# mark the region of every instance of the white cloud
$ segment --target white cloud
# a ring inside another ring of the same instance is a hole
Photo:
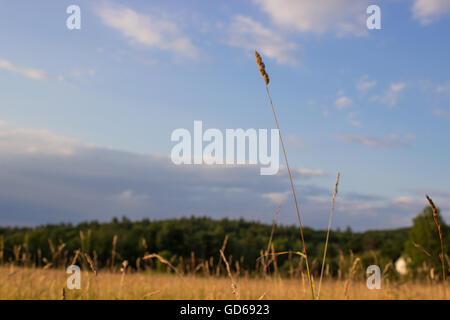
[[[415,139],[414,135],[409,135],[401,136],[394,134],[387,137],[369,137],[361,135],[344,135],[338,136],[338,139],[343,141],[356,143],[371,147],[386,148],[398,147],[407,146],[410,141]]]
[[[323,0],[319,1],[307,0],[253,0],[260,8],[269,15],[274,23],[289,30],[293,29],[302,32],[307,32],[320,33],[331,32],[340,36],[349,34],[352,35],[362,35],[366,34],[366,9],[369,2],[365,0],[358,1],[350,0]]]
[[[415,198],[407,196],[399,196],[392,199],[391,198],[391,203],[397,206],[398,207],[413,211],[414,209],[422,207],[425,207],[426,203],[423,199]]]
[[[376,209],[378,206],[376,203],[370,202],[363,200],[353,200],[343,199],[339,199],[336,203],[336,210],[341,211],[345,211],[349,213],[351,215],[358,215],[358,211],[364,211]]]
[[[350,112],[347,117],[347,119],[353,126],[357,127],[361,127],[361,123],[360,121],[356,119],[357,113],[353,112]]]
[[[422,80],[418,81],[418,85],[421,90],[431,93],[436,94],[440,94],[444,95],[446,94],[450,94],[450,82],[446,82],[438,83],[432,81],[428,79],[424,79],[426,80]]]
[[[4,127],[0,127],[0,155],[34,154],[57,155],[64,156],[73,155],[80,146],[82,146],[81,142],[75,139],[57,135],[49,131],[45,130],[21,129],[15,129],[11,130]]]
[[[97,73],[95,69],[75,69],[73,70],[65,76],[60,75],[57,78],[58,81],[63,81],[67,78],[77,78],[79,79],[89,77],[94,77],[96,74]]]
[[[351,226],[360,224],[364,225],[368,228],[373,229],[371,225],[380,222],[391,227],[402,227],[411,225],[412,218],[424,208],[427,204],[423,194],[419,197],[411,197],[402,195],[389,197],[383,197],[373,194],[356,194],[352,195],[344,191],[340,193],[336,201],[336,214],[334,223],[337,225],[344,225],[343,221],[352,221]],[[307,197],[307,205],[313,207],[319,208],[324,211],[328,209],[331,203],[331,197],[322,195],[313,195]],[[448,216],[449,201],[444,201],[439,203],[444,217]],[[370,224],[366,223],[371,220]]]
[[[337,109],[341,110],[348,107],[352,105],[353,102],[351,98],[345,96],[341,96],[335,100],[335,105],[337,108]]]
[[[370,76],[364,75],[361,79],[360,78],[356,84],[356,89],[361,92],[364,93],[368,92],[367,91],[375,86],[376,86],[376,80],[372,80],[368,77]]]
[[[406,84],[404,83],[393,83],[395,84],[391,84],[390,89],[393,92],[399,92],[403,90],[405,88]]]
[[[230,26],[228,43],[232,46],[243,48],[249,51],[258,50],[262,55],[276,60],[278,63],[295,65],[298,64],[298,60],[295,54],[298,48],[296,44],[287,40],[278,32],[273,29],[269,28],[247,16],[238,15],[233,18]]]
[[[118,204],[121,207],[128,209],[136,208],[140,207],[144,207],[149,204],[149,200],[150,200],[149,196],[145,194],[139,194],[134,191],[135,190],[128,189],[126,190],[125,190],[119,194],[114,196],[112,200]]]
[[[444,15],[450,12],[450,0],[415,0],[412,9],[413,17],[418,20],[423,25],[429,24],[435,21]]]
[[[45,71],[38,69],[26,67],[18,66],[7,60],[1,59],[0,57],[0,68],[17,73],[29,78],[33,79],[40,80],[48,78],[48,75]]]
[[[326,174],[323,170],[317,169],[299,168],[295,170],[298,173],[303,177],[312,177],[321,176],[325,176]]]
[[[300,168],[291,168],[291,172],[293,176],[293,178],[297,178],[304,179],[316,177],[326,176],[326,172],[320,169]],[[286,167],[283,164],[279,169],[279,174],[277,175],[283,176],[287,176],[288,174]]]
[[[124,191],[118,195],[118,197],[120,200],[127,201],[132,201],[138,199],[144,199],[149,197],[145,195],[136,195],[133,190],[126,190]]]
[[[371,98],[373,101],[377,101],[387,105],[391,107],[393,107],[396,105],[400,95],[402,91],[406,88],[406,84],[402,82],[397,82],[399,83],[392,83],[389,88],[385,91],[383,95],[379,96],[375,96]]]
[[[279,192],[275,192],[271,193],[268,193],[262,194],[262,197],[269,200],[274,203],[277,204],[279,204],[287,199],[288,195],[288,193],[287,192],[283,193]]]
[[[149,14],[142,14],[126,7],[119,7],[103,6],[96,11],[104,24],[118,31],[133,43],[137,43],[146,46],[174,52],[190,58],[197,58],[198,54],[198,49],[192,43],[190,38],[183,35],[179,29],[177,23],[168,19]]]
[[[400,204],[406,204],[408,205],[413,203],[418,200],[417,199],[407,196],[400,196],[393,199],[392,200],[393,203]]]

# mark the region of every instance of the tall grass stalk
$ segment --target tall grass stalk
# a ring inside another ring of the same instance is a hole
[[[320,298],[320,294],[322,281],[324,272],[324,268],[326,261],[327,248],[328,246],[329,238],[332,222],[333,215],[335,206],[335,199],[337,195],[340,176],[340,173],[338,172],[334,189],[333,197],[332,199],[332,203],[328,225],[326,239],[325,243],[324,252],[322,263],[321,271],[318,289],[317,299],[319,300]]]
[[[241,299],[240,298],[239,291],[236,283],[233,278],[229,264],[222,250],[220,250],[220,254],[225,264],[228,276],[230,278],[231,282],[231,284],[232,292],[237,300]]]
[[[445,261],[444,248],[443,239],[443,235],[441,225],[438,214],[437,209],[434,203],[431,198],[427,195],[426,194],[426,198],[431,206],[432,207],[433,215],[434,220],[437,226],[440,239],[441,248],[442,252],[441,260],[442,266],[442,274],[443,278],[442,278],[444,301],[446,298],[446,276]]]
[[[298,202],[296,197],[295,190],[291,173],[283,141],[273,103],[268,86],[269,82],[269,78],[266,72],[264,63],[262,61],[261,57],[257,51],[254,51],[257,63],[260,67],[259,70],[264,79],[267,94],[272,110],[273,115],[278,132],[281,145],[289,177],[293,198],[294,199],[299,226],[304,256],[305,254],[305,259],[310,290],[312,299],[315,299],[314,295],[314,291],[312,283],[310,270],[308,260],[306,248],[300,214]]]

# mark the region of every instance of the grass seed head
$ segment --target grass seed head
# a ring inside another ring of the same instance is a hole
[[[270,80],[268,74],[267,74],[265,69],[265,65],[262,61],[262,59],[259,53],[255,50],[254,52],[257,64],[258,64],[259,68],[259,70],[264,79],[266,86],[269,84]]]

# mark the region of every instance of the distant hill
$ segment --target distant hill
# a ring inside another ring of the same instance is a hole
[[[241,268],[254,270],[262,250],[266,250],[272,226],[256,222],[224,219],[216,220],[204,217],[195,217],[155,221],[146,220],[132,221],[124,217],[120,220],[115,218],[111,222],[101,223],[95,221],[81,223],[77,225],[66,224],[48,225],[31,228],[0,228],[0,250],[3,242],[3,261],[18,259],[14,254],[14,245],[18,251],[20,245],[20,257],[24,254],[34,264],[43,264],[42,259],[48,261],[65,259],[65,265],[79,248],[95,257],[99,267],[110,266],[113,254],[116,263],[127,259],[131,266],[135,266],[136,260],[146,253],[159,253],[175,264],[195,257],[196,262],[209,259],[217,260],[225,237],[228,236],[225,254],[240,262]],[[398,258],[401,254],[408,236],[409,227],[393,230],[354,232],[349,228],[344,231],[333,231],[331,234],[327,261],[330,265],[330,271],[335,273],[343,259],[341,256],[358,255],[364,264],[381,263],[386,264]],[[276,226],[273,238],[275,252],[302,250],[299,232],[297,226]],[[307,251],[312,263],[313,272],[317,272],[320,268],[326,232],[308,228],[304,228]],[[287,268],[288,254],[278,257],[280,269]],[[115,254],[113,252],[113,240],[117,235]]]

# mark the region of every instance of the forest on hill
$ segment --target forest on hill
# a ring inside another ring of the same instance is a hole
[[[241,269],[251,272],[257,270],[259,256],[266,250],[272,230],[272,225],[249,221],[224,219],[216,220],[205,217],[193,217],[155,221],[148,220],[132,221],[125,217],[102,223],[96,221],[86,222],[75,225],[69,224],[47,225],[32,228],[0,227],[0,263],[11,261],[31,261],[32,265],[41,266],[49,263],[67,265],[76,250],[80,250],[94,257],[98,268],[107,267],[127,259],[131,267],[137,267],[144,254],[157,253],[175,265],[182,262],[193,266],[201,261],[213,260],[219,262],[219,250],[227,237],[225,254],[235,261],[239,261]],[[327,259],[330,274],[336,274],[348,256],[356,256],[360,258],[363,265],[375,264],[385,266],[405,254],[414,258],[417,267],[424,261],[436,264],[436,268],[440,267],[439,258],[428,261],[426,256],[416,248],[411,247],[412,242],[419,244],[433,255],[439,256],[440,248],[439,239],[430,208],[426,208],[415,218],[413,227],[390,230],[355,232],[350,229],[332,231],[328,248]],[[273,237],[273,252],[302,251],[299,230],[297,226],[275,226]],[[303,228],[308,255],[312,265],[313,274],[320,272],[326,234],[326,230],[314,230],[310,228]],[[278,268],[280,272],[287,271],[293,260],[300,257],[285,254],[277,257]],[[448,243],[448,227],[443,223],[443,229],[447,235],[444,242]],[[448,245],[446,251],[448,255]]]

